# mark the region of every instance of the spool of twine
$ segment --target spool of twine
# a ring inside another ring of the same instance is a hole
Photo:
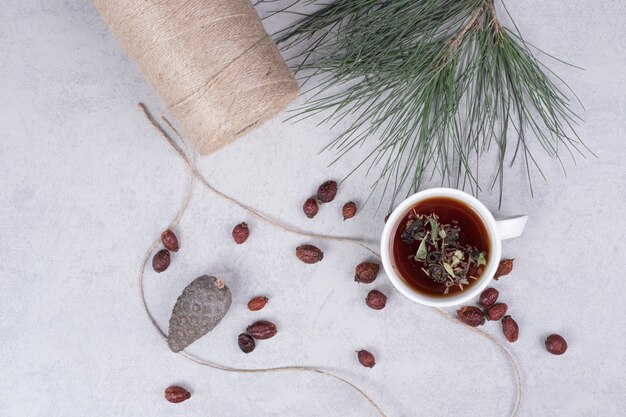
[[[197,150],[202,154],[214,152],[276,115],[298,96],[298,84],[272,40],[265,31],[253,5],[247,0],[94,0],[95,5],[123,45],[130,57],[138,64],[146,78],[163,101],[169,113],[178,122]]]

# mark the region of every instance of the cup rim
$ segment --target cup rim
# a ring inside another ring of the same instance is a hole
[[[383,267],[387,276],[396,289],[409,299],[420,304],[435,307],[447,307],[465,303],[480,293],[488,286],[496,272],[501,256],[501,242],[494,217],[484,204],[468,193],[453,188],[430,188],[411,195],[396,207],[389,216],[382,233],[380,249]],[[466,290],[448,297],[436,297],[417,292],[404,281],[394,267],[392,251],[392,238],[398,224],[402,219],[407,210],[414,206],[420,201],[432,197],[447,197],[459,200],[473,208],[483,221],[489,235],[490,243],[488,261],[484,272],[476,283]]]

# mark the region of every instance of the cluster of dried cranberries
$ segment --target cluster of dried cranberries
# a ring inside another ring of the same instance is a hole
[[[247,354],[253,351],[256,346],[255,340],[263,340],[271,338],[277,334],[277,326],[272,322],[265,320],[259,320],[248,326],[245,333],[241,333],[238,337],[238,344],[241,351]],[[248,310],[253,311],[258,311],[264,308],[269,299],[264,296],[256,296],[249,300],[247,304]]]
[[[152,265],[154,270],[159,273],[165,271],[169,267],[171,258],[170,251],[177,252],[179,248],[179,243],[177,237],[170,229],[166,229],[161,235],[161,241],[164,247],[164,249],[159,250],[154,256],[152,260]]]
[[[361,284],[372,284],[376,279],[380,269],[380,264],[365,261],[358,264],[355,268],[355,272],[354,281]],[[379,290],[374,289],[369,291],[365,299],[366,305],[372,309],[377,310],[381,310],[386,306],[387,300],[387,296]],[[371,368],[376,364],[374,354],[366,350],[357,351],[357,357],[360,364],[365,367]]]
[[[338,190],[338,185],[336,181],[329,180],[319,186],[316,195],[307,199],[303,205],[303,211],[306,217],[313,219],[318,214],[320,207],[323,204],[332,202],[335,198]],[[352,201],[345,203],[342,209],[342,215],[344,221],[355,216],[357,212],[357,205]]]
[[[478,302],[482,309],[475,306],[466,306],[459,309],[457,313],[459,320],[473,327],[477,327],[484,324],[486,319],[490,321],[496,321],[501,320],[503,334],[508,341],[512,343],[518,340],[519,334],[519,325],[510,315],[506,315],[508,308],[507,304],[501,302],[497,302],[499,293],[495,288],[488,288],[480,294]],[[547,351],[556,355],[562,355],[567,349],[567,344],[564,338],[557,334],[552,334],[546,339],[545,344]],[[513,259],[505,259],[500,262],[494,277],[497,281],[499,277],[509,274],[513,268]]]
[[[518,340],[519,332],[519,328],[515,320],[510,316],[506,314],[508,307],[506,303],[496,302],[500,293],[494,288],[488,288],[479,296],[479,303],[484,309],[484,311],[480,308],[473,306],[467,306],[463,307],[457,311],[458,318],[463,322],[473,327],[477,327],[485,323],[485,318],[491,321],[502,320],[502,331],[508,341],[512,343]]]
[[[319,186],[316,196],[308,198],[303,205],[304,214],[309,218],[313,218],[318,214],[320,206],[334,200],[337,194],[337,183],[334,181],[326,181]],[[377,278],[380,268],[379,264],[371,262],[362,262],[355,267],[355,281],[364,284],[370,284]],[[296,248],[296,255],[299,260],[307,264],[313,264],[322,260],[324,256],[323,252],[316,246],[309,244],[305,244]],[[365,299],[366,305],[372,309],[377,310],[381,310],[386,306],[387,300],[387,296],[379,290],[374,289],[369,291]],[[357,357],[362,366],[372,368],[375,364],[375,359],[372,353],[365,350],[361,350],[357,352]],[[342,216],[344,221],[355,216],[357,212],[357,206],[352,200],[342,206]]]

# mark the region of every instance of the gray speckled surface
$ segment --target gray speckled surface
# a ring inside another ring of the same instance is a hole
[[[0,416],[244,416],[375,416],[372,410],[355,393],[323,377],[292,374],[243,375],[222,373],[193,364],[172,353],[148,322],[138,296],[137,274],[144,251],[170,220],[181,201],[188,179],[184,166],[145,121],[135,104],[140,100],[159,110],[160,103],[89,2],[8,0],[0,9],[0,119],[2,123],[0,161],[0,318]],[[522,369],[525,393],[520,416],[624,416],[626,345],[624,258],[626,185],[624,130],[626,126],[626,4],[619,0],[550,2],[532,0],[508,4],[527,39],[586,70],[553,65],[578,93],[587,108],[579,132],[598,155],[570,166],[566,179],[556,164],[544,165],[549,182],[536,181],[534,198],[530,198],[520,167],[509,174],[502,214],[525,213],[531,217],[524,237],[504,244],[503,255],[517,258],[515,271],[496,285],[521,327],[520,341],[510,347]],[[162,327],[179,293],[193,278],[206,273],[222,277],[233,290],[233,307],[219,327],[192,347],[194,353],[227,365],[251,367],[306,363],[331,369],[359,384],[378,401],[390,416],[506,416],[512,410],[513,376],[501,353],[482,339],[399,296],[383,276],[371,286],[389,293],[388,307],[383,312],[365,309],[362,301],[368,289],[352,282],[352,268],[368,254],[340,243],[320,243],[326,254],[324,262],[310,267],[293,261],[293,249],[304,240],[273,229],[197,186],[190,208],[177,230],[182,246],[166,274],[147,273],[147,300]],[[340,178],[351,166],[349,159],[326,169],[334,155],[317,152],[335,135],[315,119],[294,125],[274,120],[224,150],[198,160],[201,171],[224,191],[288,223],[314,231],[378,239],[384,217],[370,204],[354,220],[342,223],[339,203],[366,196],[370,180],[356,174],[343,184],[338,200],[310,222],[300,212],[301,203],[326,177]],[[278,323],[279,335],[261,343],[250,356],[238,351],[235,338],[249,323],[263,317]],[[541,340],[552,331],[565,335],[571,347],[565,356],[547,355]],[[193,398],[175,406],[162,400],[163,388],[176,382],[192,388]],[[228,238],[233,224],[246,220],[253,229],[249,242],[237,247]],[[372,370],[356,366],[354,349],[367,348],[376,354],[378,363]],[[260,313],[246,312],[244,302],[257,293],[269,295],[271,303]],[[487,192],[480,197],[491,209],[497,206],[497,193]],[[484,328],[502,341],[498,325],[491,323]]]

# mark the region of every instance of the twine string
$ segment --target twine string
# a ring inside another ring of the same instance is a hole
[[[359,247],[367,251],[375,257],[380,258],[380,255],[374,250],[354,238],[337,236],[331,236],[304,231],[276,220],[256,209],[226,194],[215,187],[198,171],[192,159],[179,147],[174,139],[169,135],[152,115],[143,103],[138,103],[139,107],[152,125],[175,151],[178,156],[183,160],[192,174],[209,190],[217,195],[241,208],[257,218],[278,228],[286,232],[308,238],[327,241],[336,241],[345,243]],[[177,130],[173,129],[176,134],[182,138]],[[171,122],[167,121],[166,123],[173,128]]]
[[[350,244],[365,250],[380,260],[380,255],[374,250],[354,238],[318,234],[304,231],[278,221],[215,188],[197,169],[190,150],[182,136],[168,119],[162,115],[163,122],[173,131],[185,148],[181,148],[178,144],[164,128],[154,117],[143,103],[139,103],[140,108],[147,119],[185,163],[191,175],[187,191],[180,207],[169,227],[174,228],[180,221],[189,205],[191,199],[194,179],[199,180],[204,187],[226,200],[234,204],[261,220],[283,231],[304,237]],[[370,396],[357,386],[344,378],[332,372],[315,367],[307,366],[288,366],[265,368],[235,368],[202,359],[183,350],[179,354],[197,364],[221,371],[239,373],[303,372],[316,373],[332,378],[345,384],[354,390],[366,400],[376,411],[380,417],[387,417],[381,408]],[[429,308],[447,320],[463,327],[484,338],[495,346],[503,353],[513,369],[516,388],[515,399],[511,417],[517,416],[522,398],[523,390],[520,368],[514,356],[504,345],[492,336],[480,329],[468,326],[463,323],[443,309],[433,307]],[[145,269],[150,256],[160,242],[160,238],[156,238],[146,252],[141,266],[139,275],[140,293],[144,309],[153,326],[163,339],[167,338],[166,334],[157,322],[149,308],[145,297],[144,286]]]

